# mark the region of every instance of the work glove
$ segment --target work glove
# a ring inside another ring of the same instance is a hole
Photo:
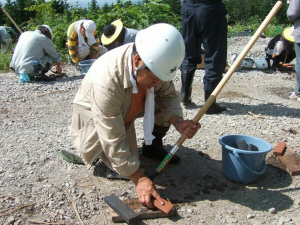
[[[22,73],[19,74],[20,78],[19,81],[22,83],[28,82],[29,83],[30,82],[30,78],[29,78],[28,74]]]

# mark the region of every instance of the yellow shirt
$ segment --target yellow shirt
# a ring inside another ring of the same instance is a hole
[[[78,63],[79,59],[78,52],[78,34],[75,29],[76,25],[76,21],[69,26],[67,33],[67,43],[69,54],[71,58],[74,63]],[[91,46],[90,50],[94,53],[98,53],[99,51],[99,47],[100,41],[98,37],[97,36],[97,32],[95,29],[94,36],[96,40],[96,43]],[[87,41],[86,37],[85,40],[86,41]]]

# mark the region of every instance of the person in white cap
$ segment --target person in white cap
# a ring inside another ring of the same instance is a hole
[[[60,73],[62,72],[61,63],[61,53],[56,51],[56,49],[52,40],[52,31],[49,26],[44,24],[40,26],[34,31],[27,31],[22,33],[15,48],[10,65],[11,69],[20,76],[20,83],[30,82],[30,79],[34,78],[38,81],[52,81],[56,79],[45,74],[51,69],[52,65],[56,65],[56,72]],[[39,67],[39,71],[37,71],[37,67],[35,67],[35,61]]]
[[[124,44],[126,44],[134,42],[137,34],[138,30],[133,29],[129,28],[126,28],[121,20],[116,20],[109,24],[105,27],[105,28],[103,33],[101,37],[101,41],[104,46],[109,50],[111,50]]]
[[[160,160],[169,153],[162,147],[161,135],[156,142],[155,131],[164,133],[157,128],[168,127],[172,124],[179,133],[184,134],[188,138],[192,138],[200,127],[199,123],[195,124],[192,120],[183,120],[182,110],[180,104],[181,99],[180,95],[175,89],[172,81],[184,58],[184,41],[179,31],[174,27],[168,24],[160,23],[139,31],[136,37],[135,42],[121,46],[110,51],[95,61],[84,78],[73,102],[73,113],[71,129],[71,134],[74,146],[86,165],[91,165],[99,157],[106,167],[120,175],[129,177],[135,185],[139,201],[148,207],[153,208],[151,197],[163,202],[156,189],[154,184],[144,173],[140,166],[134,123],[136,118],[144,116],[144,133],[145,145],[152,147],[148,151],[153,151],[151,155]]]
[[[107,49],[99,46],[100,42],[97,35],[96,26],[95,22],[91,20],[80,20],[75,22],[70,25],[67,31],[67,45],[70,57],[73,63],[77,64],[77,63],[86,59],[95,59],[107,52]]]

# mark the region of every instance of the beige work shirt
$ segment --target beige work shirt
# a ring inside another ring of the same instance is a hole
[[[91,165],[95,159],[99,156],[108,167],[125,176],[130,176],[138,169],[140,164],[138,156],[134,122],[124,125],[125,118],[127,117],[131,104],[133,87],[130,78],[129,68],[131,68],[130,61],[133,42],[110,51],[95,61],[84,78],[73,102],[73,113],[71,129],[71,134],[74,146],[86,164]],[[161,82],[159,86],[155,87],[155,124],[159,126],[168,126],[170,117],[177,116],[182,117],[182,110],[180,106],[181,96],[175,89],[172,81],[170,82]]]

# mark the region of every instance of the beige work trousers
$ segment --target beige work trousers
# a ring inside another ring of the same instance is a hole
[[[114,171],[112,164],[104,153],[98,135],[93,119],[91,112],[86,110],[79,106],[73,105],[73,116],[72,123],[71,135],[73,139],[73,143],[79,154],[85,163],[87,165],[91,165],[98,157],[104,162],[107,167]],[[127,142],[130,150],[133,155],[139,158],[137,147],[136,136],[134,124],[134,120],[128,124],[125,125],[126,135]],[[73,133],[72,130],[80,127],[80,130],[75,130]]]

